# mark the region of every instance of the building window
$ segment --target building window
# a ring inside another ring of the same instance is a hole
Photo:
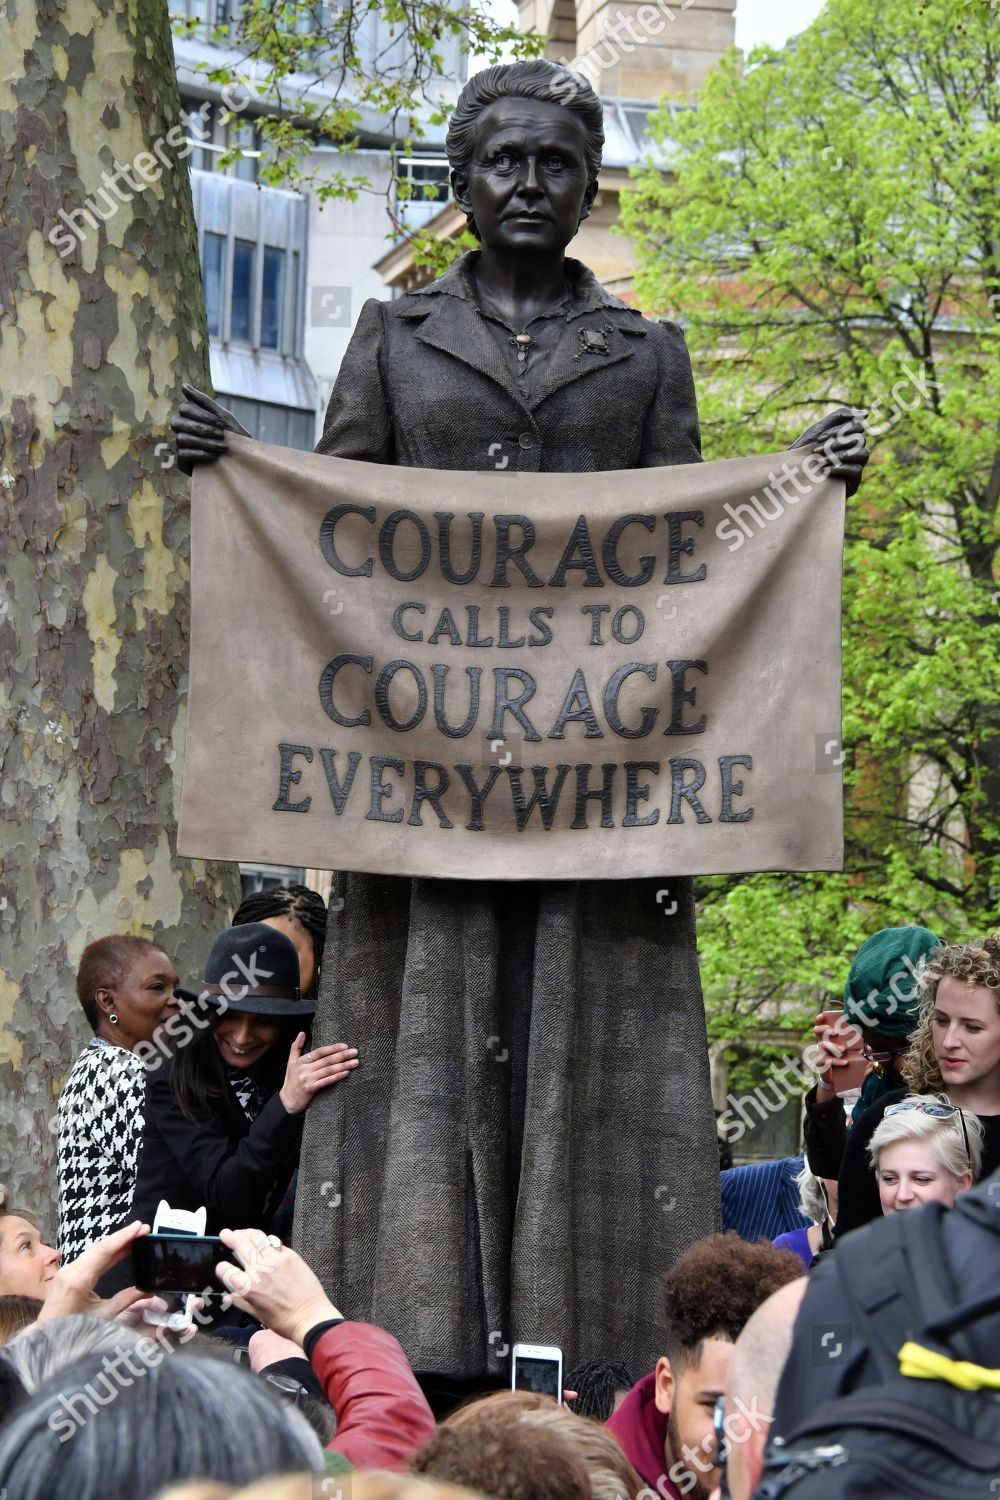
[[[253,118],[225,120],[227,112],[223,104],[181,95],[182,118],[187,140],[192,149],[188,161],[192,169],[208,171],[223,171],[225,175],[249,182],[257,182],[262,139]],[[246,154],[221,170],[218,164],[227,151],[238,145]]]
[[[250,242],[237,240],[234,245],[233,257],[230,334],[231,339],[249,343],[252,338],[255,245]]]
[[[173,0],[171,7],[171,17],[185,20],[188,34],[208,38],[214,19],[214,5],[208,0]]]
[[[237,27],[241,18],[242,6],[241,0],[217,0],[215,8],[215,25],[220,28],[233,29]]]
[[[202,263],[204,294],[209,336],[221,337],[223,297],[223,273],[225,250],[225,236],[207,231],[203,236]]]
[[[225,404],[253,437],[262,442],[308,452],[313,451],[315,440],[315,411],[267,403],[227,392],[223,398]]]
[[[194,209],[198,227],[208,327],[214,345],[232,345],[239,356],[248,348],[258,350],[273,362],[276,356],[301,360],[303,291],[306,263],[302,250],[307,226],[307,204],[300,195],[273,189],[261,189],[214,172],[192,172]],[[303,388],[289,375],[293,409],[302,409]],[[253,392],[256,398],[273,405],[277,387]]]
[[[263,276],[262,280],[260,345],[264,348],[278,349],[282,346],[285,250],[265,245],[263,256]]]
[[[300,867],[274,866],[259,864],[240,864],[240,874],[243,900],[260,892],[294,885],[302,885],[305,881],[305,869]]]
[[[232,174],[239,180],[255,183],[257,176],[259,153],[259,141],[253,124],[248,122],[238,123],[230,121],[226,134],[226,144],[229,149],[238,147],[247,153],[232,165]]]
[[[439,213],[449,201],[450,168],[446,158],[401,157],[398,161],[400,188],[397,198],[397,216],[405,227],[411,229],[422,226]]]

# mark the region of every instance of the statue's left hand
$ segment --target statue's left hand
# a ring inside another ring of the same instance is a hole
[[[860,484],[863,470],[870,456],[865,437],[863,409],[841,408],[825,417],[805,430],[791,445],[792,449],[807,446],[817,446],[827,476],[845,479],[847,497],[853,496]]]

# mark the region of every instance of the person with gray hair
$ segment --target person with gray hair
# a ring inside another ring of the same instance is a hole
[[[952,1208],[958,1196],[973,1186],[981,1171],[984,1130],[978,1116],[951,1103],[946,1096],[913,1095],[888,1106],[867,1147],[877,1181],[883,1216],[937,1201]]]
[[[20,1334],[0,1351],[0,1363],[13,1369],[27,1393],[32,1393],[49,1378],[84,1356],[99,1351],[108,1352],[133,1348],[144,1341],[143,1335],[128,1326],[93,1315],[75,1314],[44,1322]]]
[[[211,1479],[240,1484],[287,1471],[324,1470],[323,1449],[306,1420],[253,1374],[217,1359],[179,1351],[154,1363],[123,1343],[119,1355],[109,1363],[108,1354],[90,1353],[51,1377],[13,1411],[0,1431],[0,1491],[20,1500],[109,1500],[150,1500],[167,1486],[189,1478]]]
[[[836,1220],[838,1196],[838,1183],[836,1179],[821,1178],[815,1175],[806,1158],[794,1181],[799,1191],[799,1206],[801,1214],[810,1221],[809,1225],[779,1235],[771,1241],[778,1248],[791,1250],[801,1258],[805,1270],[809,1270],[817,1257],[833,1245],[833,1227]]]

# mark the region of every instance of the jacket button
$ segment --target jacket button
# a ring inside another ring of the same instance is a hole
[[[535,437],[533,433],[529,432],[524,432],[519,435],[518,443],[520,447],[525,450],[533,447],[535,443]]]

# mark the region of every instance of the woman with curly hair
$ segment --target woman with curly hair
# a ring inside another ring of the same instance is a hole
[[[1000,1167],[1000,931],[977,943],[948,945],[938,948],[927,962],[920,981],[921,1016],[901,1069],[907,1088],[884,1096],[859,1119],[849,1137],[840,1177],[837,1237],[880,1216],[879,1187],[869,1165],[869,1145],[888,1110],[908,1097],[932,1095],[978,1117],[983,1129],[981,1176],[987,1177]]]

